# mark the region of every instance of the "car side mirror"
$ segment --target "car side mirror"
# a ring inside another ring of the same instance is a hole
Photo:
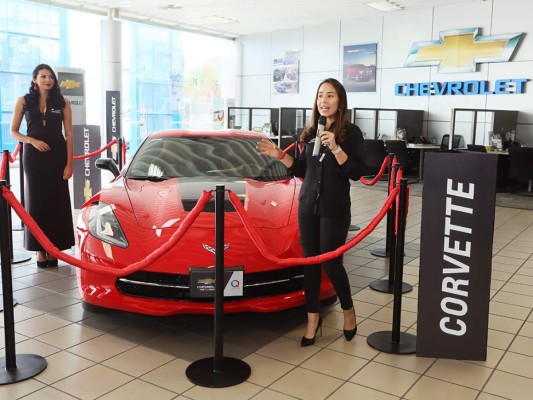
[[[120,173],[120,172],[117,165],[116,164],[113,159],[109,158],[100,158],[95,161],[95,166],[100,169],[109,171],[114,175],[112,176],[117,177]]]

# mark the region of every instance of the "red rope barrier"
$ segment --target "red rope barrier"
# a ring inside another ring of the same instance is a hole
[[[393,190],[385,202],[383,207],[373,220],[353,238],[347,243],[335,250],[316,256],[300,258],[291,258],[281,259],[273,255],[267,251],[266,247],[260,238],[255,229],[250,222],[243,207],[238,198],[231,190],[228,190],[228,197],[236,210],[248,234],[263,257],[268,260],[278,265],[285,266],[305,265],[321,263],[338,257],[357,244],[375,229],[375,228],[387,213],[390,208],[392,203],[399,192],[399,187]]]
[[[295,143],[294,142],[290,145],[286,148],[287,149],[282,150],[284,154],[285,154],[293,148],[295,147]]]
[[[2,157],[0,167],[0,180],[5,180],[6,178],[6,174],[8,166],[6,154],[5,152],[2,152]]]
[[[142,260],[134,263],[123,269],[119,270],[111,267],[94,264],[80,260],[62,252],[49,240],[41,229],[8,188],[3,186],[3,196],[20,218],[26,226],[47,252],[56,258],[61,259],[69,264],[82,269],[97,273],[105,273],[117,277],[121,277],[132,273],[142,269],[158,259],[166,253],[180,240],[203,210],[208,202],[213,196],[210,192],[204,192],[194,208],[183,221],[179,228],[174,232],[169,241]]]
[[[21,143],[19,142],[14,151],[11,157],[11,154],[9,158],[10,163],[14,163],[21,148]]]
[[[370,186],[374,185],[380,180],[384,173],[388,165],[388,155],[383,161],[383,162],[378,173],[370,182],[365,179],[365,177],[361,177],[360,180],[363,184]]]
[[[108,149],[114,144],[117,142],[117,139],[114,139],[102,148],[93,152],[78,156],[73,156],[74,160],[78,160],[88,158],[99,154],[104,151]]]

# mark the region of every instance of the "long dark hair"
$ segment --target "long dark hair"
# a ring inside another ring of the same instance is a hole
[[[318,87],[317,90],[314,103],[312,109],[312,117],[311,119],[312,125],[306,128],[303,132],[300,138],[300,142],[308,142],[315,136],[317,129],[320,115],[317,104],[318,94],[321,86],[326,83],[332,84],[339,98],[339,106],[336,113],[335,122],[328,130],[334,133],[337,141],[341,143],[344,139],[349,121],[347,110],[347,95],[344,86],[337,80],[333,78],[328,78],[321,82]]]
[[[65,100],[63,96],[60,91],[58,80],[56,74],[50,66],[46,64],[39,64],[34,68],[32,75],[32,80],[30,84],[29,92],[24,96],[25,102],[25,108],[30,108],[36,104],[38,104],[40,96],[39,89],[34,90],[35,84],[33,80],[37,78],[39,71],[44,69],[48,70],[51,74],[54,80],[54,84],[52,88],[49,92],[49,98],[48,100],[51,107],[58,108],[64,108],[66,104]]]

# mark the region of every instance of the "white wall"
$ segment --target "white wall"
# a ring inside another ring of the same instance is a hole
[[[533,0],[490,0],[461,6],[453,5],[421,10],[385,13],[383,17],[354,19],[350,21],[331,23],[241,37],[242,52],[241,98],[236,100],[236,105],[247,107],[311,107],[318,83],[325,78],[333,77],[342,81],[342,68],[343,46],[378,42],[376,92],[348,93],[349,108],[358,107],[415,109],[424,109],[424,133],[429,138],[440,138],[451,130],[450,121],[452,108],[469,108],[515,110],[519,111],[517,137],[524,145],[533,146],[533,80],[527,83],[525,94],[493,95],[437,96],[394,96],[395,83],[406,82],[487,80],[492,84],[498,79],[511,78],[533,78],[533,44],[531,18],[533,14]],[[478,27],[482,35],[502,34],[524,32],[522,39],[510,62],[478,64],[477,72],[449,74],[439,73],[436,67],[403,67],[413,42],[437,40],[441,31]],[[299,94],[282,94],[272,93],[272,65],[274,56],[280,52],[301,50]]]

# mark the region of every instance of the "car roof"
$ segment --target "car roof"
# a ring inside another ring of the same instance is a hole
[[[191,136],[189,137],[198,136],[225,137],[235,137],[266,138],[267,136],[263,133],[241,130],[232,129],[218,130],[187,130],[171,130],[159,131],[151,133],[148,137],[182,137]]]

